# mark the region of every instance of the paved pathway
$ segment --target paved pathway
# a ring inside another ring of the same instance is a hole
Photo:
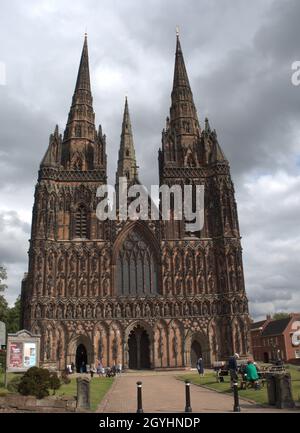
[[[185,373],[181,372],[134,372],[132,373],[125,373],[116,378],[111,388],[102,401],[98,409],[99,413],[111,413],[115,412],[124,413],[131,413],[136,412],[136,382],[140,379],[143,383],[143,408],[145,413],[154,412],[158,413],[169,412],[184,412],[185,402],[185,386],[184,382],[177,380],[175,376]],[[233,396],[219,393],[199,386],[191,385],[191,405],[194,413],[205,412],[233,412]],[[273,409],[265,409],[244,400],[240,400],[241,412],[273,412],[279,410]]]

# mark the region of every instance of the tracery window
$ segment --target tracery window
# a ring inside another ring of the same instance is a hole
[[[88,238],[88,229],[87,212],[86,207],[82,205],[78,207],[78,208],[75,215],[75,237],[82,238]]]
[[[123,243],[118,254],[116,270],[117,294],[120,295],[141,295],[145,294],[149,295],[158,293],[157,276],[157,263],[152,249],[138,232],[132,230]]]

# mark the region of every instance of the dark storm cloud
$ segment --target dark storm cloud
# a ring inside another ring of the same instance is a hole
[[[0,263],[13,264],[26,261],[26,242],[29,236],[30,230],[30,225],[20,219],[17,213],[13,211],[7,212],[0,212],[0,236],[1,240],[0,247]]]
[[[231,165],[237,195],[243,239],[246,285],[252,314],[258,317],[278,309],[299,310],[299,232],[296,219],[299,214],[300,88],[291,86],[291,62],[300,60],[299,29],[300,4],[297,0],[235,1],[206,0],[96,1],[44,1],[29,0],[24,2],[14,0],[1,3],[0,38],[5,42],[0,49],[0,61],[6,64],[7,86],[0,86],[0,233],[0,260],[7,264],[9,273],[10,300],[18,293],[23,272],[26,268],[30,216],[38,166],[47,146],[49,135],[57,123],[64,128],[75,83],[84,32],[87,28],[89,38],[90,66],[96,118],[107,135],[109,180],[114,181],[125,94],[128,99],[141,180],[147,185],[158,182],[157,154],[169,106],[173,75],[176,25],[180,26],[182,47],[201,124],[207,114]]]

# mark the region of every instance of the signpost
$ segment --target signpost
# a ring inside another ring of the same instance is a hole
[[[4,322],[0,322],[0,342],[1,358],[1,362],[0,369],[3,369],[4,376],[4,380],[5,388],[7,383],[6,364],[6,326]]]
[[[25,372],[30,368],[34,366],[39,366],[40,342],[40,335],[35,335],[26,330],[22,330],[14,334],[8,334],[7,339],[7,372]]]
[[[0,349],[5,350],[6,348],[6,326],[4,322],[0,322]]]

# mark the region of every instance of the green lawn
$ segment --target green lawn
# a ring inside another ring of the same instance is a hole
[[[91,410],[94,411],[96,410],[102,399],[112,384],[114,379],[115,378],[110,378],[94,377],[91,381],[90,391],[91,405]],[[61,396],[63,395],[68,396],[76,396],[77,390],[76,378],[74,377],[68,385],[63,384],[56,392],[56,395]],[[0,372],[0,396],[4,394],[10,392],[4,388],[4,376]],[[8,383],[15,375],[15,373],[8,373]],[[50,389],[50,395],[53,393]]]
[[[216,378],[215,373],[211,371],[207,371],[204,377],[200,377],[197,373],[188,373],[177,377],[181,380],[189,379],[193,384],[199,385],[203,385],[220,392],[227,393],[231,393],[229,376],[224,376],[224,382],[220,383],[216,382]],[[240,397],[243,397],[257,402],[261,404],[268,404],[267,391],[267,387],[265,384],[265,387],[259,390],[249,389],[243,390],[239,390]],[[288,370],[291,374],[292,382],[292,388],[293,396],[294,400],[300,401],[300,374],[299,367],[288,366]]]
[[[102,399],[112,384],[115,378],[110,378],[94,377],[91,381],[90,391],[91,405],[91,411],[95,411],[99,405]],[[72,378],[70,384],[66,385],[62,385],[59,390],[56,391],[56,395],[76,396],[77,390],[76,378]]]
[[[4,374],[1,370],[0,375],[0,396],[1,396],[9,392],[4,386]],[[7,377],[8,383],[15,375],[15,373],[9,373],[8,372]]]

